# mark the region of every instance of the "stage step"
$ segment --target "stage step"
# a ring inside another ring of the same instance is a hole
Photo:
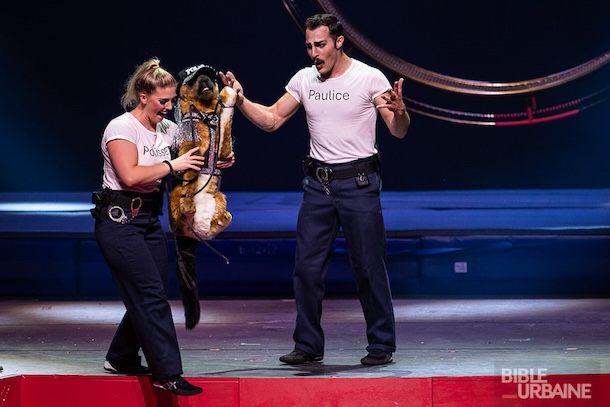
[[[5,407],[193,407],[408,407],[526,407],[551,406],[555,407],[610,406],[610,375],[542,375],[538,372],[523,372],[513,372],[501,377],[367,378],[206,378],[188,377],[189,381],[204,388],[204,392],[198,396],[184,397],[153,388],[149,377],[119,377],[52,375],[11,377],[0,380],[0,406]]]

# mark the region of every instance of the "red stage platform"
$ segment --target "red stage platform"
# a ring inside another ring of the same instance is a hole
[[[509,407],[534,407],[551,406],[555,407],[610,406],[610,375],[562,375],[546,376],[541,380],[537,379],[537,374],[512,377],[511,383],[503,383],[510,379],[501,377],[444,377],[422,378],[327,378],[237,378],[233,379],[189,378],[194,384],[202,386],[205,390],[202,394],[190,397],[180,397],[153,388],[148,377],[21,376],[0,380],[0,407],[168,407],[343,407],[369,406],[382,407],[480,407],[484,406]],[[513,383],[518,379],[523,383]]]

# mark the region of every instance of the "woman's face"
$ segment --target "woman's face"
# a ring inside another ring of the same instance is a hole
[[[141,102],[144,106],[145,113],[149,122],[154,125],[155,125],[162,121],[173,108],[176,102],[176,87],[170,86],[171,87],[157,88],[156,91],[148,95],[141,94]]]

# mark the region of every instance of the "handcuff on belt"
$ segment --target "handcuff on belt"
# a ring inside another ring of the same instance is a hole
[[[323,188],[326,194],[330,195],[331,192],[329,188],[330,182],[332,175],[333,171],[331,168],[327,167],[318,167],[315,171],[315,175],[318,180]]]
[[[138,215],[139,211],[142,206],[143,201],[141,197],[136,197],[131,200],[130,207],[131,217],[127,217],[123,208],[119,206],[114,205],[108,207],[108,218],[116,223],[125,224],[129,222]]]

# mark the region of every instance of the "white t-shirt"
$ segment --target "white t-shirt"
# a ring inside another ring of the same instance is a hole
[[[310,135],[310,157],[331,164],[344,163],[376,154],[376,128],[377,110],[374,104],[374,99],[391,88],[389,81],[381,71],[352,58],[352,63],[345,73],[339,77],[322,80],[315,66],[303,68],[294,75],[286,86],[286,91],[304,106]]]
[[[103,187],[115,190],[128,190],[120,181],[111,162],[107,147],[108,142],[119,139],[126,140],[136,144],[138,153],[138,165],[153,165],[171,159],[170,148],[177,131],[177,125],[169,120],[165,119],[157,125],[157,132],[146,129],[131,113],[127,112],[110,121],[104,132],[101,143],[101,147],[103,158]],[[128,189],[132,191],[147,193],[157,191],[160,180],[146,185],[141,185]]]

